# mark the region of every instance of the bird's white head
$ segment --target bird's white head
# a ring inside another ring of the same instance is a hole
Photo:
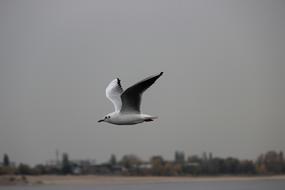
[[[113,112],[108,114],[102,119],[98,120],[98,122],[103,122],[112,123],[112,122],[116,117],[118,114],[117,112]]]
[[[108,114],[102,119],[98,120],[98,122],[109,122],[110,118],[111,120],[111,116],[112,115]]]

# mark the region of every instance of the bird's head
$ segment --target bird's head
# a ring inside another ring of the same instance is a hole
[[[98,120],[98,122],[109,122],[109,121],[111,117],[111,115],[107,114],[109,115],[107,115],[102,119]]]

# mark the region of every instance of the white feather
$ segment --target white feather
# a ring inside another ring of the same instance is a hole
[[[115,79],[110,82],[111,83],[107,86],[106,91],[106,96],[113,104],[116,112],[120,111],[120,110],[122,106],[121,95],[123,91],[122,86],[121,88],[119,79]]]

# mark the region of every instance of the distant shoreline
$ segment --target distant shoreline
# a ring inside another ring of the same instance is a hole
[[[154,176],[102,176],[90,175],[68,176],[46,175],[39,176],[24,176],[26,177],[18,176],[0,176],[0,186],[7,185],[23,185],[27,184],[34,185],[40,184],[47,185],[108,185],[131,184],[139,184],[162,183],[168,183],[191,182],[197,182],[220,181],[241,181],[264,180],[285,180],[285,175],[261,176],[198,176],[200,177],[186,176],[169,177],[161,176],[162,177]]]

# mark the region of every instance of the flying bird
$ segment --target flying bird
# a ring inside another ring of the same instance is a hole
[[[119,78],[112,80],[106,89],[106,95],[109,100],[114,104],[115,111],[106,115],[103,119],[102,119],[97,122],[105,122],[118,125],[131,125],[146,122],[152,121],[157,118],[157,117],[141,113],[140,106],[143,92],[151,86],[163,73],[162,71],[161,73],[147,78],[135,84],[124,91],[121,85],[121,82]]]

